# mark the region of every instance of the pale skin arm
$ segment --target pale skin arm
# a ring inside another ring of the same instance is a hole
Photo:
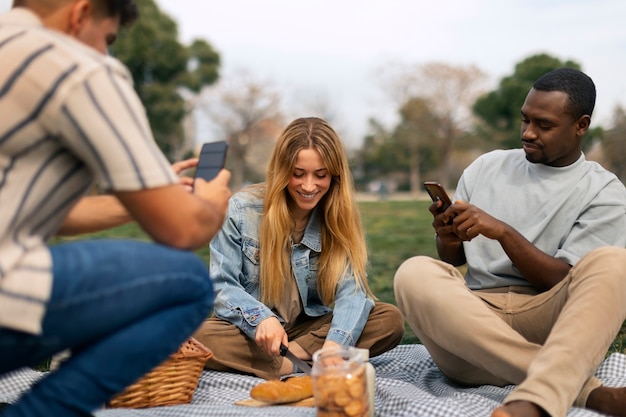
[[[116,197],[109,195],[85,196],[74,206],[66,218],[60,229],[58,230],[57,235],[61,236],[78,235],[78,234],[91,233],[119,226],[131,222],[133,219]]]
[[[116,196],[142,228],[157,242],[171,247],[188,250],[195,250],[207,244],[220,229],[223,222],[231,193],[228,184],[230,177],[230,172],[222,169],[215,179],[209,182],[199,179],[194,180],[194,190],[193,195],[178,184],[163,187],[132,192],[116,192]]]
[[[544,290],[551,288],[562,280],[567,274],[571,267],[567,262],[553,257],[541,251],[509,225],[491,216],[477,207],[462,201],[457,201],[440,215],[435,216],[436,220],[432,222],[439,236],[438,248],[443,255],[449,256],[456,251],[458,260],[459,247],[462,241],[469,241],[480,235],[498,241],[521,275],[537,288]]]
[[[97,195],[95,196],[87,196],[81,199],[72,209],[56,234],[60,236],[65,236],[96,232],[119,226],[134,221],[127,210],[115,196],[111,195]],[[191,158],[186,160],[177,162],[172,165],[173,170],[179,175],[186,170],[197,166],[198,158]],[[192,178],[185,176],[180,178],[180,184],[184,186],[188,191],[191,191],[193,182]]]
[[[178,184],[137,191],[117,192],[113,195],[119,202],[121,207],[127,211],[129,218],[135,219],[142,228],[155,241],[162,244],[180,249],[195,250],[208,243],[220,228],[223,222],[231,192],[227,185],[230,178],[230,171],[222,170],[215,179],[209,182],[202,179],[195,180],[193,194],[189,192],[189,180],[183,180],[183,185]],[[86,225],[85,216],[89,215],[81,211],[85,209],[86,205],[80,205],[77,213],[73,213],[74,217],[67,221],[65,226],[73,223],[76,231],[76,225]],[[116,216],[108,216],[110,220],[100,220],[99,225],[114,224]],[[111,204],[110,209],[116,212],[119,207],[115,208],[110,199],[106,202]]]

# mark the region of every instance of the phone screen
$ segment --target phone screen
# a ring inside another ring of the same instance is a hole
[[[212,142],[203,144],[199,157],[199,160],[195,176],[197,178],[202,178],[209,181],[216,177],[219,172],[224,166],[225,159],[228,146],[226,142],[222,141]]]
[[[424,186],[426,190],[431,198],[433,202],[442,201],[442,205],[440,209],[442,211],[446,209],[447,207],[451,205],[451,201],[448,195],[442,185],[436,182],[429,181],[424,182]]]

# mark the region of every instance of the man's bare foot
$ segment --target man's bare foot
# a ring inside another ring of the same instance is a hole
[[[587,408],[609,415],[619,417],[626,417],[626,387],[614,388],[601,386],[590,393],[586,404]]]
[[[513,401],[511,402],[499,407],[493,411],[491,417],[541,417],[546,415],[541,408],[530,402],[526,401]]]

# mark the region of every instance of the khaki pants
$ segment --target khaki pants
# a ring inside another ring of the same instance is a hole
[[[602,384],[593,376],[626,317],[626,249],[608,247],[595,250],[579,261],[559,284],[548,291],[539,294],[527,287],[509,287],[487,291],[472,291],[467,288],[463,277],[457,269],[446,263],[426,257],[414,257],[403,263],[396,273],[394,284],[395,296],[399,307],[412,329],[427,348],[441,371],[452,380],[467,385],[491,384],[496,385],[517,384],[516,389],[505,399],[505,403],[517,400],[529,401],[543,408],[551,417],[564,417],[572,404],[584,408],[590,392]]]
[[[234,325],[229,322],[216,318],[208,318],[193,336],[214,352],[214,356],[206,363],[205,368],[220,371],[234,371],[253,374],[266,379],[274,379],[279,377],[279,372],[283,358],[270,356],[260,350],[254,340],[250,339]],[[401,340],[404,330],[404,320],[399,310],[394,305],[377,302],[372,310],[362,333],[356,344],[357,347],[369,349],[371,357],[381,354],[397,346]],[[316,318],[309,318],[305,320],[299,320],[292,326],[285,329],[290,341],[296,342],[306,351],[311,354],[321,348],[329,331],[332,318],[332,313]]]

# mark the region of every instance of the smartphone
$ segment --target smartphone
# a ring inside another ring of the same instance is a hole
[[[433,202],[442,201],[442,205],[439,211],[443,211],[446,209],[452,204],[450,199],[448,195],[443,187],[440,183],[433,181],[425,181],[424,186],[427,192],[431,198]]]
[[[220,170],[224,167],[228,146],[228,144],[224,141],[219,141],[215,142],[203,143],[199,157],[199,161],[196,169],[195,178],[200,178],[209,181],[216,177]]]

